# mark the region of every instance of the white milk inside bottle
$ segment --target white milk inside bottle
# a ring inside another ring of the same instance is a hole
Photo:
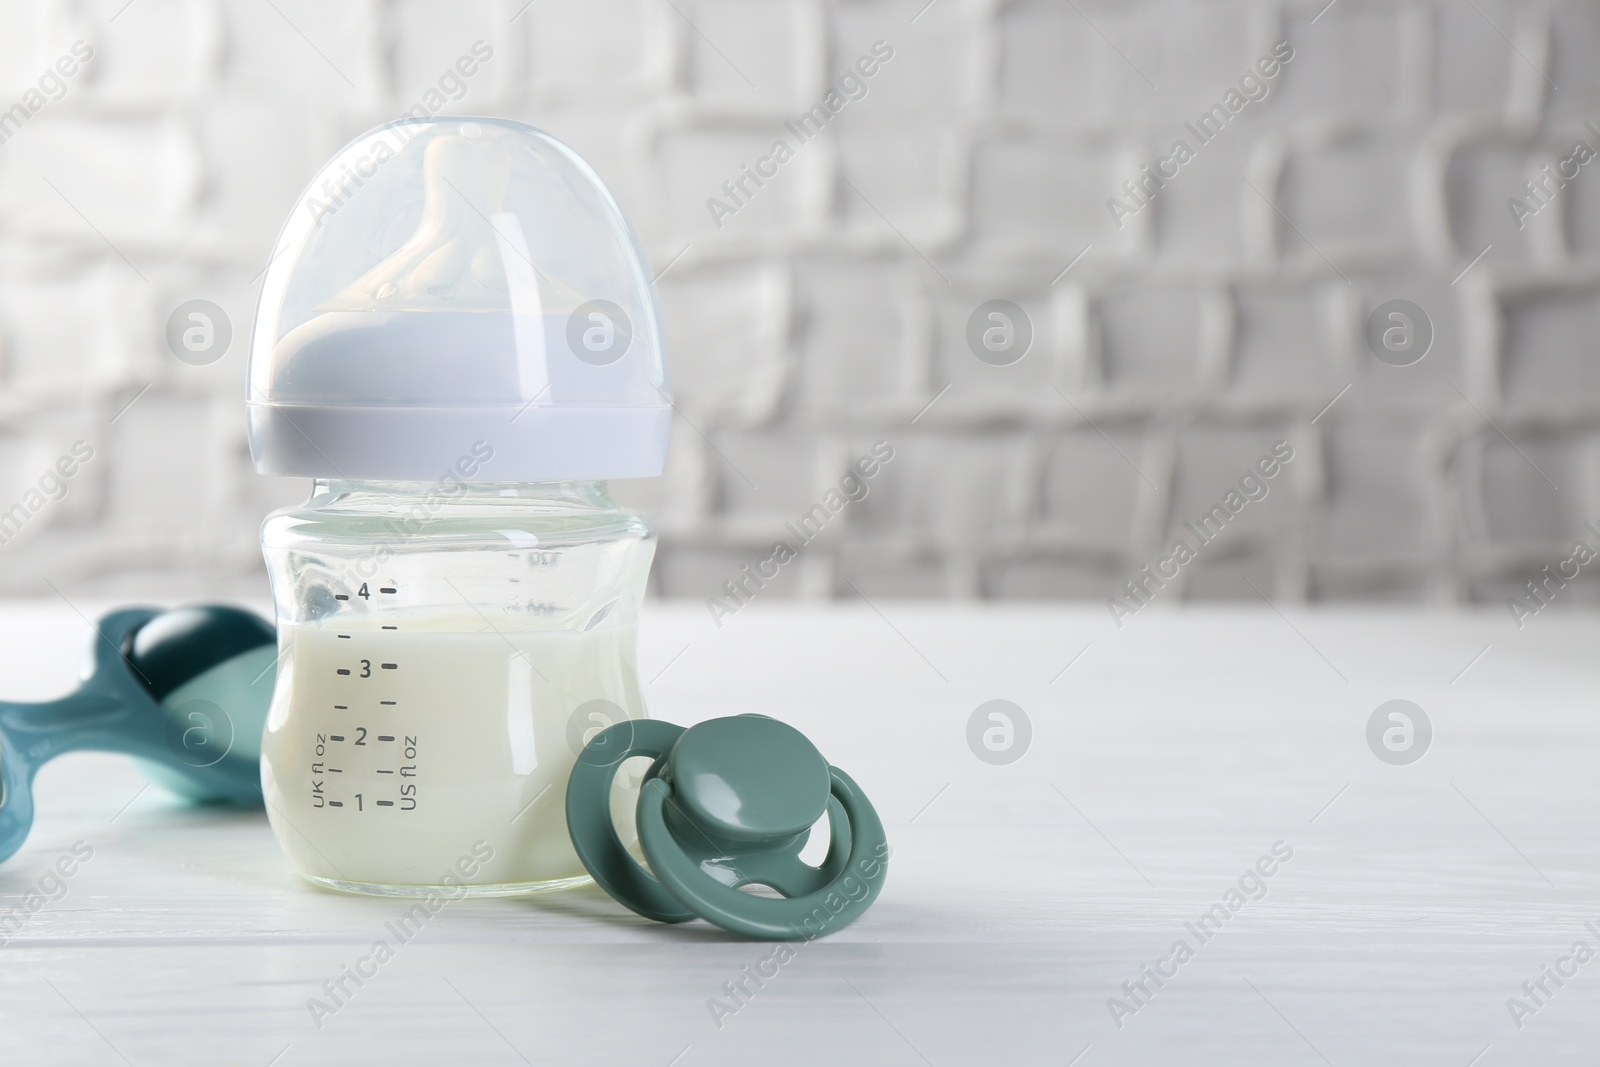
[[[560,887],[588,880],[565,832],[564,790],[578,747],[606,723],[643,714],[633,669],[633,628],[604,628],[591,632],[506,632],[487,629],[480,617],[394,617],[382,623],[335,622],[287,626],[281,638],[280,679],[263,746],[267,798],[284,847],[303,875],[326,884],[365,889],[438,884],[450,870],[477,892],[511,893]],[[470,875],[456,868],[469,855]]]

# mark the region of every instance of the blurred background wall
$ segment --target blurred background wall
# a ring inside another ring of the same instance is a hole
[[[550,130],[586,156],[621,200],[660,275],[680,410],[667,477],[616,488],[660,521],[656,592],[704,598],[758,558],[879,439],[895,457],[769,587],[772,596],[1111,597],[1283,440],[1294,456],[1167,585],[1162,597],[1504,602],[1600,518],[1595,498],[1600,417],[1600,164],[1570,163],[1577,141],[1600,148],[1600,6],[1590,2],[1139,2],[1135,0],[465,0],[114,0],[5,4],[1,9],[0,166],[0,511],[19,501],[28,513],[0,546],[0,594],[261,594],[258,521],[308,487],[255,476],[244,437],[243,372],[257,286],[278,229],[312,171],[351,136],[412,109],[511,116]],[[198,367],[173,358],[164,337],[172,310],[194,298],[225,308],[234,336],[222,358]],[[94,452],[56,492],[45,473],[80,440]],[[481,40],[493,53],[467,77],[456,65]],[[81,40],[93,57],[57,67]],[[747,166],[776,175],[737,186]]]

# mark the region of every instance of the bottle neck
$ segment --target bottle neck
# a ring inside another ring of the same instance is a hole
[[[428,481],[376,481],[320,478],[313,481],[312,501],[320,503],[364,497],[395,498],[433,498],[452,503],[488,503],[501,502],[550,503],[607,508],[614,507],[605,481],[515,482],[467,481],[450,478]]]

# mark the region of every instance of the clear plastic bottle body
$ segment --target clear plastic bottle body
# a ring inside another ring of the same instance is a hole
[[[436,483],[317,482],[308,503],[276,512],[263,524],[263,545],[277,607],[280,653],[277,688],[263,743],[263,784],[274,833],[297,871],[314,882],[353,891],[417,896],[438,891],[509,894],[562,888],[588,881],[566,834],[564,800],[567,776],[582,744],[605,724],[645,714],[635,669],[636,620],[656,542],[648,519],[613,504],[600,482],[509,484],[447,480]],[[632,821],[618,796],[619,829]]]

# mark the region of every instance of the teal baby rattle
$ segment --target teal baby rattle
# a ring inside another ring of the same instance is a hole
[[[32,782],[41,765],[66,752],[90,750],[133,754],[149,778],[192,800],[261,806],[259,743],[274,688],[276,641],[273,626],[251,612],[222,605],[196,605],[163,612],[139,608],[119,610],[101,619],[91,640],[91,664],[79,690],[58,700],[36,703],[0,702],[0,863],[12,856],[25,841],[33,820]]]
[[[598,733],[582,751],[567,783],[567,820],[574,847],[589,873],[616,900],[642,916],[674,924],[699,917],[732,932],[764,940],[809,939],[834,932],[863,915],[882,889],[890,854],[882,823],[870,802],[846,772],[831,766],[804,735],[777,719],[750,714],[708,720],[687,729],[653,719],[624,720]],[[642,783],[637,809],[638,833],[649,871],[625,850],[609,812],[612,783],[623,760],[642,755],[654,760]],[[819,867],[804,863],[798,856],[825,810],[830,824],[829,850]],[[744,885],[768,886],[779,898],[743,892]]]

